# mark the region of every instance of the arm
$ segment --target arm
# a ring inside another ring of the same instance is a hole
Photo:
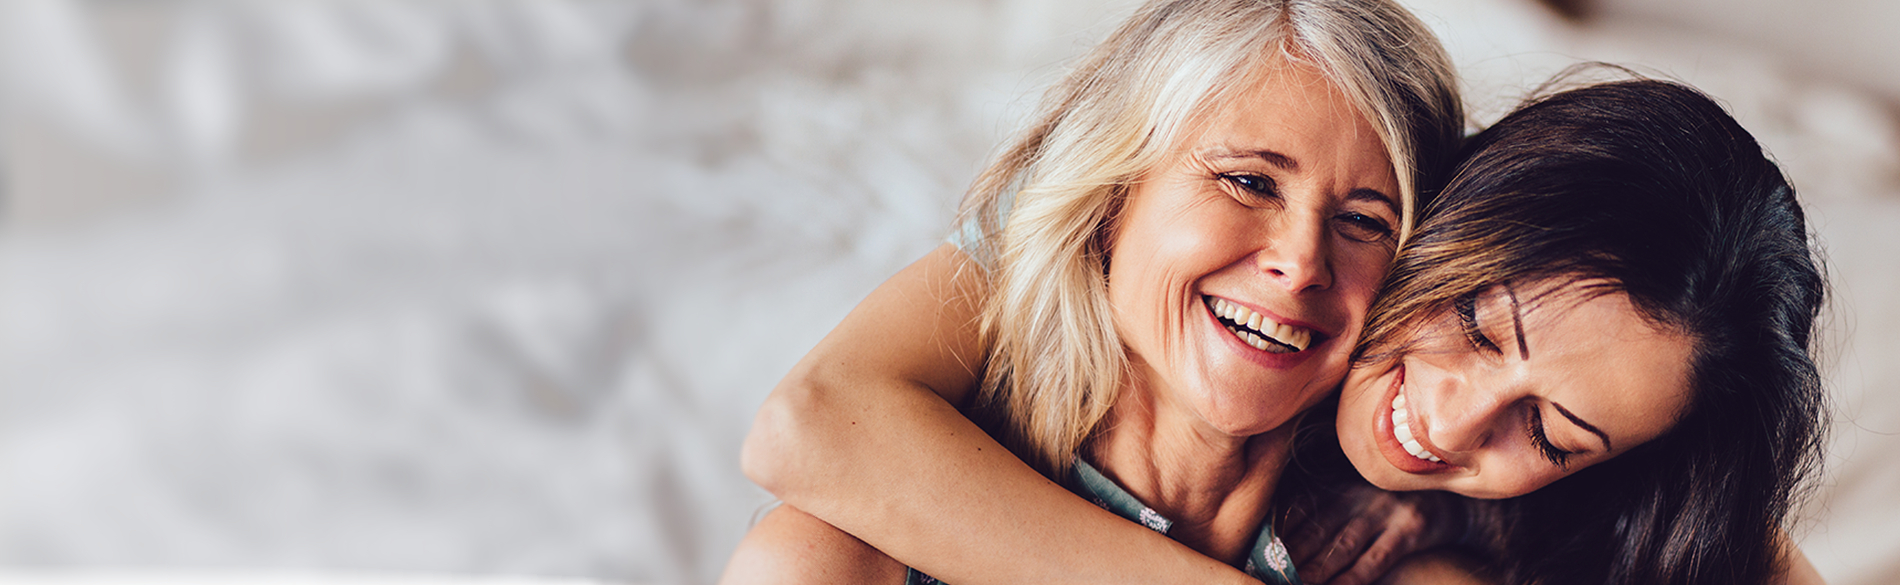
[[[905,567],[872,547],[824,522],[789,506],[778,506],[749,531],[734,554],[720,580],[721,585],[759,584],[764,583],[796,584],[877,583],[896,585],[902,583],[906,574]]]
[[[1251,583],[1241,572],[1092,505],[1035,472],[951,406],[966,400],[977,386],[983,350],[978,340],[977,320],[986,285],[981,268],[947,244],[900,272],[873,292],[771,392],[744,444],[743,465],[746,474],[775,495],[910,565],[950,583]]]

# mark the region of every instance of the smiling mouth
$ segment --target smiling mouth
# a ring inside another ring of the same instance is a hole
[[[1276,322],[1260,313],[1238,304],[1212,296],[1204,296],[1204,302],[1227,330],[1243,343],[1266,352],[1280,354],[1300,352],[1311,346],[1314,335],[1310,330]]]

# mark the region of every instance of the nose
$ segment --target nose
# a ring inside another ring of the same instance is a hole
[[[1485,446],[1502,426],[1512,401],[1510,393],[1494,386],[1499,380],[1474,380],[1468,371],[1464,376],[1456,373],[1445,373],[1437,383],[1425,387],[1432,394],[1425,401],[1428,441],[1443,451],[1455,453],[1471,452]]]
[[[1255,261],[1260,272],[1287,289],[1296,292],[1325,289],[1331,286],[1333,277],[1330,262],[1330,248],[1323,218],[1300,217],[1289,219],[1282,228],[1266,232],[1264,244],[1255,255]]]

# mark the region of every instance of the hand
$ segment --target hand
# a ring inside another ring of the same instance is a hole
[[[1391,493],[1365,484],[1356,484],[1334,493],[1330,499],[1322,500],[1316,508],[1297,508],[1290,512],[1286,531],[1282,533],[1301,580],[1309,584],[1344,585],[1366,585],[1382,577],[1400,561],[1413,553],[1454,542],[1464,531],[1466,522],[1461,511],[1461,497],[1435,492]]]

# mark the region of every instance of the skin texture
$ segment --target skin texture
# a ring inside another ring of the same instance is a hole
[[[753,527],[753,533],[763,536],[744,540],[720,580],[721,585],[776,582],[831,583],[899,583],[906,576],[906,567],[852,536],[796,509],[782,506],[771,511]]]
[[[1381,488],[1398,491],[1445,490],[1483,499],[1519,496],[1655,438],[1670,428],[1691,397],[1688,367],[1692,340],[1645,320],[1622,293],[1592,294],[1589,283],[1556,278],[1522,287],[1497,286],[1475,298],[1470,329],[1454,310],[1421,335],[1420,347],[1387,365],[1354,371],[1342,393],[1339,420],[1341,446],[1363,476]],[[1394,430],[1392,402],[1395,395],[1404,395],[1410,433],[1443,464],[1422,461],[1399,446]],[[1553,462],[1530,430],[1542,432],[1563,463]]]

